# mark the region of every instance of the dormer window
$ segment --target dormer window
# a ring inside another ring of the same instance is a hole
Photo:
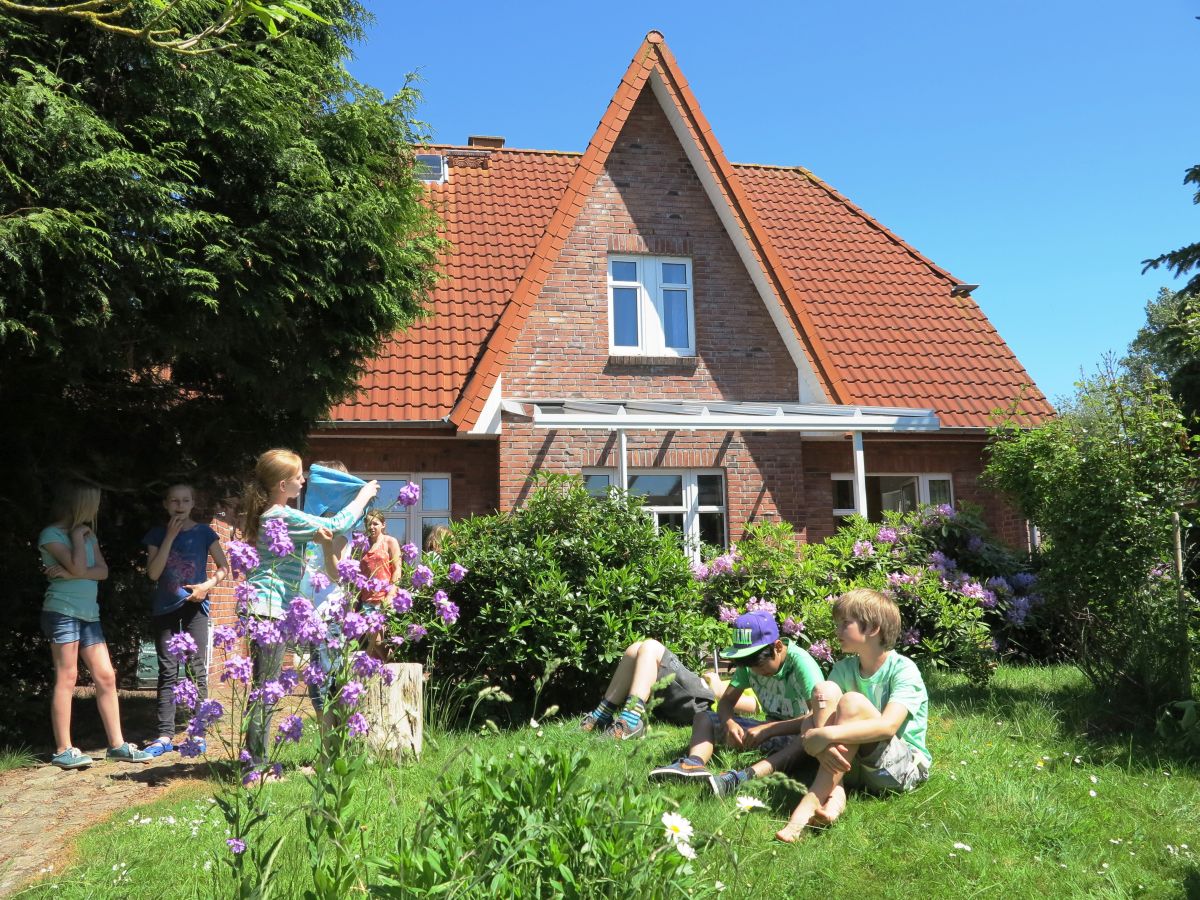
[[[695,333],[691,259],[683,257],[630,256],[609,256],[608,272],[609,296],[609,333],[610,355],[695,356]]]
[[[445,158],[441,154],[433,153],[418,153],[415,157],[415,175],[419,180],[429,183],[444,183],[446,174]]]

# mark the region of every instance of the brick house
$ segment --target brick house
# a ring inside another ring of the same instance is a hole
[[[652,30],[639,48],[583,154],[511,149],[499,138],[472,138],[467,146],[431,146],[421,155],[430,199],[443,217],[450,248],[430,316],[394,338],[363,379],[360,392],[311,437],[311,459],[341,458],[354,472],[385,479],[385,500],[409,477],[423,484],[423,506],[394,518],[389,531],[409,540],[441,521],[516,507],[527,496],[529,475],[541,470],[581,474],[595,490],[622,484],[646,498],[660,524],[715,544],[735,542],[750,521],[784,518],[805,542],[829,537],[841,515],[941,501],[978,503],[999,535],[1016,546],[1025,540],[1023,523],[977,484],[991,412],[1014,403],[1035,420],[1054,412],[961,283],[802,168],[728,163],[662,36]]]

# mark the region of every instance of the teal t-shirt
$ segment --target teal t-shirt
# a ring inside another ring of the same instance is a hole
[[[869,678],[862,676],[857,655],[841,659],[833,667],[828,678],[846,692],[857,692],[867,697],[875,708],[882,713],[890,702],[900,703],[909,711],[898,735],[930,766],[933,761],[926,745],[926,737],[928,717],[928,694],[918,667],[912,660],[892,650],[880,669]]]
[[[80,578],[54,578],[49,581],[42,610],[60,613],[88,622],[99,622],[98,593],[98,582],[92,579]],[[72,547],[71,537],[67,531],[60,527],[51,525],[43,529],[39,535],[38,542],[43,566],[57,565],[57,560],[46,550],[46,545],[53,543],[64,544],[69,554]],[[90,567],[95,565],[97,541],[94,535],[90,535],[85,542],[86,564]]]
[[[759,676],[744,666],[737,668],[730,682],[731,686],[741,690],[752,689],[767,718],[773,720],[783,720],[802,717],[809,713],[808,701],[815,687],[825,679],[815,659],[805,650],[789,640],[786,649],[786,657],[780,669],[773,676]]]

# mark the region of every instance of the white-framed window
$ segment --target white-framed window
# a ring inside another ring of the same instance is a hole
[[[873,521],[881,520],[883,511],[908,512],[924,504],[953,504],[953,484],[950,474],[895,474],[866,476],[868,518]],[[854,480],[853,474],[837,473],[832,475],[833,485],[833,515],[837,518],[853,515],[856,511]]]
[[[728,537],[724,474],[719,470],[669,470],[656,469],[631,469],[628,476],[630,496],[640,496],[659,529],[670,528],[680,533],[684,546],[698,559],[701,545],[728,547]],[[592,495],[603,496],[616,482],[616,472],[611,469],[586,469],[583,474],[586,487]]]
[[[451,479],[449,474],[439,473],[356,473],[357,476],[367,480],[379,480],[380,491],[374,502],[374,507],[384,510],[387,523],[387,532],[401,543],[411,542],[424,549],[429,533],[438,525],[449,525],[451,518]],[[398,492],[410,481],[420,486],[420,501],[415,505],[407,508],[396,504]]]
[[[438,153],[417,153],[415,156],[414,173],[418,180],[429,183],[445,183],[447,171],[445,156]]]
[[[608,260],[609,346],[611,355],[695,356],[695,331],[691,259],[684,257],[666,257],[635,255],[611,255]]]

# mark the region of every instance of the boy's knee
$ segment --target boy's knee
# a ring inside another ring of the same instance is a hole
[[[817,685],[813,690],[812,695],[813,705],[818,708],[835,707],[837,703],[841,700],[843,693],[838,685],[830,681],[825,681]]]
[[[640,646],[638,651],[638,655],[650,655],[657,661],[661,661],[664,652],[666,648],[661,642],[653,639],[647,639],[640,642]]]
[[[643,643],[642,641],[631,643],[626,649],[624,655],[632,657],[636,657],[639,653]]]
[[[839,714],[859,715],[867,712],[876,713],[875,709],[868,698],[864,695],[856,692],[847,692],[838,700],[837,707]]]

